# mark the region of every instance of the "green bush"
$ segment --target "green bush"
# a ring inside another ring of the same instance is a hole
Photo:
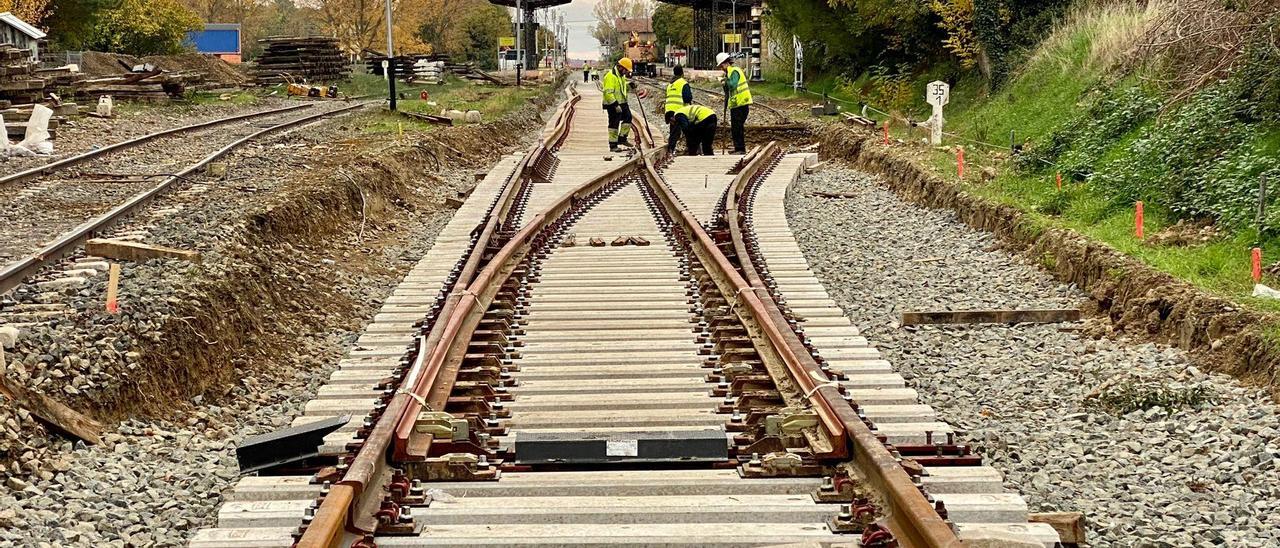
[[[1126,208],[1139,199],[1169,212],[1171,219],[1210,219],[1230,230],[1251,227],[1256,213],[1259,178],[1266,177],[1280,187],[1280,160],[1265,144],[1273,137],[1280,108],[1270,97],[1280,90],[1280,76],[1275,52],[1263,47],[1252,48],[1244,65],[1233,76],[1204,88],[1180,104],[1165,106],[1162,113],[1160,100],[1144,88],[1130,84],[1089,92],[1083,109],[1068,122],[1039,141],[1018,159],[1023,170],[1040,173],[1058,170],[1071,179],[1085,181],[1109,200],[1111,210]],[[1271,233],[1280,232],[1280,188],[1270,192],[1264,228]]]

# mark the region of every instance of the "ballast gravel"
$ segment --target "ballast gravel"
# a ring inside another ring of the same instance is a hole
[[[905,203],[872,176],[835,164],[803,177],[789,190],[786,206],[790,225],[814,272],[847,315],[942,416],[960,430],[987,462],[1005,474],[1007,487],[1023,494],[1033,511],[1081,511],[1085,516],[1091,546],[1199,546],[1280,547],[1280,439],[1276,406],[1262,390],[1245,387],[1232,378],[1203,371],[1181,350],[1124,340],[1090,339],[1074,331],[1080,324],[938,326],[900,327],[900,312],[914,310],[1072,307],[1082,305],[1087,297],[1074,286],[1063,285],[1020,256],[1001,250],[995,236],[963,226],[951,211],[924,209]],[[1110,394],[1123,403],[1162,391],[1209,396],[1210,402],[1180,407],[1103,405],[1096,402]],[[851,194],[847,199],[815,196],[815,191]]]
[[[200,528],[215,526],[222,493],[240,478],[234,449],[246,437],[287,427],[320,386],[400,279],[425,254],[454,211],[432,205],[473,183],[474,166],[444,164],[414,192],[421,197],[392,217],[326,240],[328,246],[281,243],[257,250],[280,258],[271,274],[333,286],[352,306],[322,310],[324,330],[289,332],[293,344],[286,356],[245,356],[244,372],[226,394],[173,403],[172,417],[127,420],[104,433],[102,445],[90,446],[40,434],[30,435],[37,420],[24,410],[0,409],[0,455],[12,459],[0,465],[0,546],[180,546]],[[6,373],[12,378],[38,387],[66,381],[72,374],[93,380],[64,385],[66,394],[101,398],[126,389],[138,358],[126,333],[154,334],[141,321],[156,325],[169,313],[163,303],[186,297],[185,264],[171,260],[128,265],[121,293],[134,295],[118,326],[56,321],[25,328],[16,348],[9,349]],[[150,228],[152,242],[201,250],[213,277],[234,276],[237,271],[227,249],[243,245],[235,230],[221,230],[253,221],[254,206],[274,198],[281,168],[301,159],[315,140],[333,142],[333,136],[313,128],[310,137],[246,148],[230,157],[235,185],[206,191],[200,199],[186,199],[187,210]],[[101,307],[101,275],[80,290],[63,295],[78,312]],[[184,201],[177,192],[159,200],[157,208]],[[144,307],[138,295],[154,296],[157,307]],[[125,223],[126,227],[149,222],[143,218]]]

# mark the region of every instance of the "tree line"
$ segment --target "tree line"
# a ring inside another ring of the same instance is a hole
[[[94,50],[138,55],[169,54],[184,51],[187,32],[203,28],[204,23],[237,23],[241,25],[243,54],[250,59],[263,50],[258,40],[272,35],[319,35],[337,37],[345,52],[355,55],[368,51],[385,52],[385,0],[0,0],[0,11],[9,11],[48,32],[51,50]],[[511,20],[506,9],[483,0],[392,0],[394,43],[398,53],[446,53],[460,60],[470,60],[486,66],[494,65],[499,36],[510,34]]]

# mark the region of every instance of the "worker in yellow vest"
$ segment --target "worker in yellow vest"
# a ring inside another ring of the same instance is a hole
[[[713,147],[717,126],[717,117],[713,109],[704,106],[690,104],[665,113],[665,118],[670,130],[667,146],[668,153],[674,153],[681,133],[686,137],[688,155],[695,156],[699,154],[710,156],[714,154]]]
[[[608,113],[609,143],[610,151],[618,152],[622,146],[631,147],[628,138],[632,124],[632,116],[628,103],[628,98],[630,85],[628,78],[632,72],[633,65],[631,58],[623,57],[617,63],[615,67],[605,74],[601,85],[603,107]],[[638,90],[637,95],[642,99],[648,96],[644,90]]]
[[[674,81],[666,87],[665,113],[673,112],[693,102],[691,87],[683,77],[683,67],[677,64],[673,69]]]
[[[745,73],[739,68],[732,65],[732,56],[728,53],[722,52],[717,54],[716,61],[718,66],[725,71],[724,89],[725,99],[725,110],[729,113],[731,125],[731,135],[734,146],[733,154],[745,154],[745,124],[749,111],[749,107],[752,103],[752,97]]]

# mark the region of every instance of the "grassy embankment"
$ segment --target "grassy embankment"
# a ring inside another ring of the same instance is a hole
[[[964,77],[953,87],[946,111],[948,136],[943,143],[965,145],[965,185],[971,193],[1018,207],[1046,226],[1069,228],[1107,244],[1150,265],[1208,291],[1259,310],[1280,311],[1280,302],[1251,297],[1250,248],[1258,244],[1264,252],[1264,265],[1280,257],[1280,241],[1273,228],[1259,233],[1249,212],[1256,197],[1256,182],[1262,172],[1274,173],[1275,164],[1262,160],[1275,157],[1280,149],[1280,128],[1261,121],[1225,140],[1222,136],[1237,121],[1221,115],[1213,97],[1195,96],[1182,104],[1160,110],[1167,92],[1152,88],[1142,72],[1113,70],[1151,13],[1140,8],[1119,6],[1075,14],[1032,52],[1012,80],[991,94],[977,77]],[[1173,224],[1176,217],[1205,217],[1186,213],[1187,209],[1227,213],[1215,219],[1218,236],[1207,242],[1188,245],[1156,245],[1150,238]],[[921,147],[926,130],[908,128],[896,119],[890,125],[893,135],[910,143],[935,172],[957,181],[954,149]],[[866,77],[845,86],[830,77],[817,78],[807,87],[853,103],[871,99],[856,92],[865,88]],[[937,75],[925,73],[909,82],[917,101],[902,114],[919,121],[928,117],[929,107],[923,102],[924,86]],[[767,97],[817,99],[812,94],[795,95],[784,78],[754,88]],[[1134,199],[1144,199],[1146,242],[1135,237]],[[1011,134],[1031,152],[1013,160],[1008,150]],[[1198,189],[1225,181],[1234,186],[1212,193]],[[982,181],[981,167],[995,167],[995,179]],[[1064,174],[1062,191],[1055,188],[1057,172]],[[1279,179],[1271,184],[1272,193],[1280,193]],[[1263,282],[1276,286],[1278,280],[1268,277]],[[1178,184],[1176,191],[1161,191]]]
[[[471,81],[450,76],[442,85],[406,85],[397,82],[397,94],[406,98],[397,101],[397,108],[405,112],[414,112],[439,115],[443,109],[454,109],[462,111],[475,110],[480,111],[484,121],[493,121],[519,108],[538,96],[541,88],[533,84],[518,88],[511,86],[476,85]],[[417,132],[438,130],[440,126],[402,116],[384,110],[366,115],[365,130],[372,133]],[[341,90],[350,95],[386,96],[388,83],[382,77],[366,74],[357,74]],[[429,96],[426,100],[420,99],[420,93],[425,90]]]

